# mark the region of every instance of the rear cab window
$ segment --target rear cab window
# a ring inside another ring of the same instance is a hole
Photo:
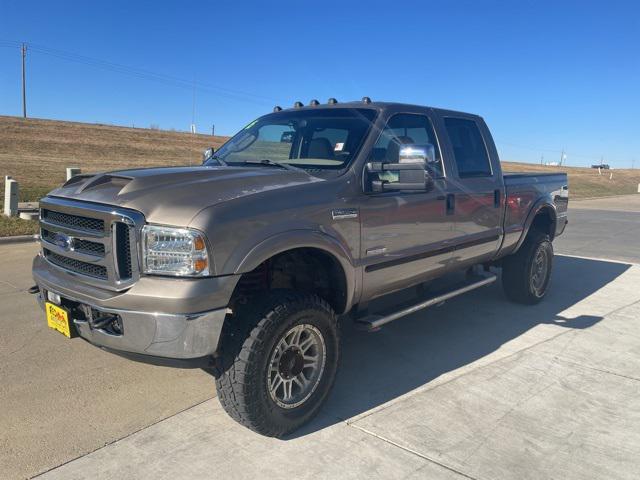
[[[444,120],[445,128],[453,149],[454,158],[458,172],[459,178],[489,177],[493,175],[490,160],[484,140],[477,123],[473,120],[463,118],[447,117]]]

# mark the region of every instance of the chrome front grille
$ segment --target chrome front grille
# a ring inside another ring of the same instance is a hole
[[[74,250],[78,252],[99,256],[104,257],[105,253],[105,248],[103,244],[91,241],[85,240],[75,239],[73,246]]]
[[[90,203],[47,197],[40,201],[41,211],[40,225],[41,229],[42,255],[53,265],[71,274],[81,276],[84,282],[114,290],[122,290],[131,286],[139,277],[139,264],[137,248],[140,231],[144,223],[144,217],[139,212]]]
[[[49,223],[59,226],[67,227],[88,232],[102,233],[105,229],[105,223],[103,220],[68,214],[63,213],[56,211],[43,208],[41,216]]]
[[[87,254],[101,257],[105,257],[105,247],[103,243],[75,238],[70,246],[75,251]],[[43,228],[41,230],[41,238],[46,242],[55,244],[57,233]]]
[[[56,265],[71,271],[103,280],[107,280],[107,270],[104,266],[81,261],[73,258],[63,256],[52,252],[44,247],[43,252],[45,258],[55,265]]]

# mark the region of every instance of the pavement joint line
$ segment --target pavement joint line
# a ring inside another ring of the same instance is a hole
[[[410,448],[399,444],[378,434],[358,425],[350,424],[348,425],[359,430],[364,433],[374,437],[386,443],[416,456],[424,460],[435,464],[465,478],[472,480],[480,480],[455,468],[438,461],[428,456]]]
[[[395,398],[381,405],[347,421],[347,424],[351,425],[371,415],[385,410],[393,406],[397,403],[401,402],[421,393],[427,392],[448,384],[454,381],[464,377],[470,374],[494,365],[499,362],[521,354],[528,350],[552,340],[554,340],[566,334],[574,332],[572,330],[565,330],[554,336],[536,343],[517,351],[511,353],[503,357],[498,358],[488,363],[458,374],[447,380],[435,385],[431,385],[427,384],[401,396]]]
[[[491,366],[499,362],[519,355],[527,351],[568,334],[577,334],[586,333],[584,330],[566,329],[565,330],[553,336],[535,343],[529,346],[511,353],[503,357],[498,358],[488,363],[461,373],[443,382],[433,385],[428,384],[393,399],[366,412],[345,421],[348,425],[352,425],[374,414],[385,410],[400,402],[419,394],[425,392],[441,387],[470,374]],[[640,299],[613,310],[602,315],[603,318],[624,309],[640,303]]]
[[[11,284],[11,283],[4,280],[0,280],[0,283],[2,283],[14,289],[19,292],[21,291],[21,289],[15,285]]]
[[[156,425],[164,421],[172,418],[191,409],[203,404],[215,398],[215,396],[213,396],[181,410],[173,414],[142,427],[134,431],[107,443],[86,453],[79,455],[56,466],[49,468],[34,475],[28,478],[34,479],[46,474],[47,473],[62,467],[68,464],[91,454],[132,436],[140,432]]]
[[[599,368],[587,365],[570,360],[560,355],[554,355],[554,358],[560,361],[571,365],[601,373],[626,379],[638,382],[640,382],[640,378],[634,377],[627,375],[615,372],[609,370],[599,369]]]

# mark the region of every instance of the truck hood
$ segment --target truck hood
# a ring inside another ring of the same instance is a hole
[[[136,210],[144,214],[147,222],[181,226],[187,226],[195,215],[204,208],[241,197],[257,194],[268,190],[281,189],[322,180],[303,171],[295,171],[266,167],[169,167],[126,170],[90,175],[80,175],[72,178],[61,187],[49,193],[51,196],[111,205]]]

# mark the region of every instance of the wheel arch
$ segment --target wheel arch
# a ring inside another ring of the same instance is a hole
[[[355,295],[357,284],[353,260],[345,247],[336,239],[325,233],[312,230],[296,230],[281,233],[270,237],[257,245],[242,258],[233,269],[234,274],[241,275],[241,279],[236,289],[241,288],[242,278],[246,275],[254,272],[262,266],[288,255],[292,257],[308,257],[310,266],[314,260],[319,267],[318,275],[325,274],[336,281],[334,295],[325,298],[338,314],[346,312],[352,306]]]
[[[523,232],[513,252],[514,253],[518,251],[533,228],[549,235],[550,240],[553,240],[555,236],[557,221],[557,212],[555,207],[552,202],[545,198],[542,198],[535,203],[525,221]]]

